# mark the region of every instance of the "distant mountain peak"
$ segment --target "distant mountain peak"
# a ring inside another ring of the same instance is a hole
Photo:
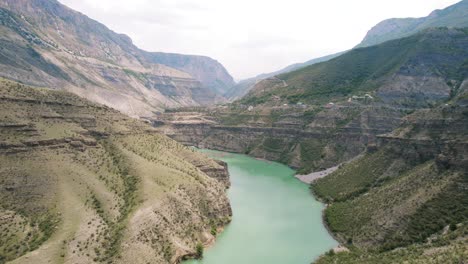
[[[427,28],[434,27],[468,27],[468,0],[464,0],[446,8],[432,11],[428,16],[420,18],[392,18],[383,21],[371,28],[361,43],[356,47],[363,47],[375,45],[391,40],[409,36]]]

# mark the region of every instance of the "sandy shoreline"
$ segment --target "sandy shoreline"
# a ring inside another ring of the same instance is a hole
[[[311,174],[303,175],[295,175],[296,178],[303,182],[307,184],[310,184],[316,180],[325,177],[330,174],[334,172],[342,165],[347,164],[362,157],[362,154],[361,154],[347,161],[325,170],[309,173]]]
[[[314,172],[311,173],[306,175],[295,175],[296,178],[305,183],[310,184],[314,181],[321,178],[325,177],[338,169],[340,165],[338,165],[333,167],[332,167],[322,171]]]

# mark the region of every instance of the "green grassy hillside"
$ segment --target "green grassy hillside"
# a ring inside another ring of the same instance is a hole
[[[467,144],[468,114],[461,95],[446,105],[429,110],[422,110],[408,116],[403,126],[393,132],[380,137],[380,147],[375,151],[371,151],[328,176],[313,183],[311,187],[316,195],[330,204],[325,211],[324,219],[332,232],[351,249],[351,253],[327,254],[316,263],[354,263],[358,261],[364,263],[401,263],[405,261],[412,263],[464,263],[468,258],[467,228],[468,222],[468,176],[467,172],[468,162]]]
[[[423,244],[417,244],[407,247],[384,252],[374,252],[362,251],[358,249],[354,249],[350,252],[335,253],[329,252],[313,263],[320,264],[334,263],[347,264],[353,264],[357,263],[368,264],[373,264],[377,263],[382,264],[405,263],[424,264],[453,263],[464,263],[468,257],[468,250],[466,245],[468,242],[466,238],[468,233],[467,224],[458,226],[455,230],[449,230],[431,243]]]
[[[371,29],[363,40],[358,46],[359,47],[371,46],[382,43],[389,40],[396,39],[412,35],[430,27],[457,27],[459,28],[468,26],[468,18],[466,15],[468,12],[468,1],[463,0],[442,10],[436,10],[426,17],[418,18],[395,18],[382,21]]]
[[[330,101],[334,102],[347,99],[352,96],[361,96],[368,92],[378,100],[390,103],[395,103],[409,107],[425,105],[449,98],[452,90],[456,90],[467,75],[468,39],[468,31],[464,29],[453,29],[440,28],[428,30],[413,36],[388,42],[372,47],[354,49],[337,58],[292,72],[276,76],[277,80],[266,80],[260,83],[245,97],[239,103],[248,105],[267,104],[299,103],[322,104]]]

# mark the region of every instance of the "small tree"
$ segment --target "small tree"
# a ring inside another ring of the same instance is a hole
[[[201,243],[197,243],[196,248],[196,252],[197,258],[202,258],[203,256],[204,248],[202,244]]]
[[[455,223],[451,223],[449,227],[449,228],[451,231],[455,231],[457,229],[457,225]]]
[[[218,235],[217,234],[217,230],[216,226],[212,225],[214,226],[211,226],[211,232],[210,233],[214,236]]]

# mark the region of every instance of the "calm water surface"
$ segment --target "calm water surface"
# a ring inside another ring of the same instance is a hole
[[[308,264],[318,256],[337,245],[336,241],[329,235],[322,223],[321,216],[323,205],[315,200],[308,189],[308,185],[302,183],[293,177],[294,171],[286,166],[277,163],[259,160],[243,155],[204,150],[202,151],[211,157],[222,160],[228,163],[232,186],[228,192],[233,211],[233,219],[222,234],[218,236],[216,243],[213,247],[205,250],[204,257],[202,261],[188,261],[183,264]]]

